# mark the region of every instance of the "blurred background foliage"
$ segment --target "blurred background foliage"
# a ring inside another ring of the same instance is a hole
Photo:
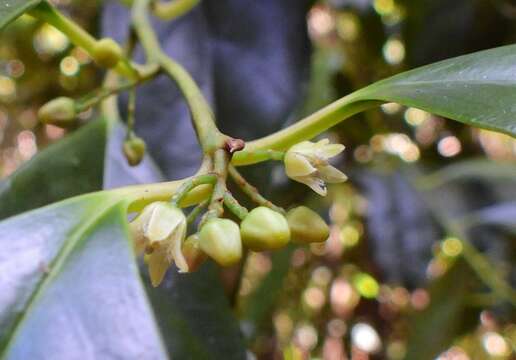
[[[340,167],[349,173],[351,182],[332,187],[327,199],[310,195],[303,187],[287,183],[281,169],[272,168],[275,196],[284,204],[305,202],[325,215],[333,230],[327,243],[308,247],[291,247],[275,253],[250,253],[237,291],[228,288],[251,352],[259,359],[287,358],[358,359],[512,359],[516,349],[515,301],[516,175],[516,141],[507,136],[468,127],[416,109],[387,104],[340,124],[326,135],[347,147],[346,156],[340,159]],[[516,4],[508,0],[328,0],[315,2],[307,14],[306,24],[312,45],[310,76],[302,103],[291,118],[299,118],[356,89],[403,70],[474,51],[514,43],[516,36]],[[40,150],[66,134],[62,129],[37,123],[36,112],[40,105],[59,95],[77,97],[99,86],[102,76],[87,55],[54,29],[25,15],[0,34],[0,178],[6,177]],[[74,0],[51,1],[92,33],[98,34],[103,2]],[[80,115],[83,122],[92,118],[92,110]],[[227,284],[235,273],[224,274]]]

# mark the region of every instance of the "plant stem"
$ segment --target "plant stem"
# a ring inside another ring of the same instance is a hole
[[[64,16],[55,8],[46,2],[41,2],[41,3],[28,12],[29,14],[55,27],[67,36],[71,42],[85,50],[92,57],[97,40],[73,21]],[[115,69],[119,74],[131,79],[138,78],[138,73],[127,58],[123,58],[117,65]]]
[[[229,174],[234,181],[247,196],[253,201],[259,205],[268,207],[273,210],[278,212],[284,214],[286,213],[284,209],[275,205],[260,194],[256,187],[247,182],[247,181],[238,171],[234,166],[230,165],[228,169]]]
[[[171,198],[170,201],[174,206],[178,206],[188,194],[191,190],[200,185],[204,185],[209,184],[213,185],[216,182],[217,178],[215,175],[208,174],[196,176],[186,181],[179,187]]]
[[[201,222],[200,226],[210,219],[213,218],[222,216],[224,211],[223,207],[224,195],[227,190],[226,186],[227,172],[229,157],[227,153],[224,149],[218,149],[214,155],[214,171],[217,177],[217,181],[214,187],[209,206],[208,211],[204,216]]]
[[[194,126],[200,143],[205,154],[211,154],[223,146],[227,138],[218,129],[215,124],[214,116],[208,103],[201,91],[187,71],[178,63],[173,60],[164,53],[152,28],[148,18],[150,0],[135,0],[133,5],[132,12],[133,26],[141,42],[147,56],[149,62],[153,62],[159,64],[167,75],[176,83],[184,96],[190,110]]]
[[[167,2],[159,1],[152,3],[152,9],[154,14],[161,19],[170,21],[179,17],[187,13],[200,3],[200,0],[172,0]]]
[[[188,224],[192,224],[194,221],[202,211],[204,209],[208,206],[209,202],[206,200],[200,203],[188,214],[187,218],[187,222]]]
[[[267,150],[275,150],[283,151],[302,141],[309,140],[342,121],[356,114],[381,103],[377,101],[355,101],[355,92],[327,106],[313,114],[286,128],[280,131],[265,137],[247,143],[245,150],[235,153],[232,159],[232,164],[236,166],[248,165],[264,161],[264,158],[260,151]]]
[[[240,204],[239,203],[229,191],[224,192],[224,205],[235,215],[241,220],[242,220],[247,216],[248,212],[248,211],[245,207]]]
[[[126,82],[119,85],[105,85],[101,88],[91,93],[76,101],[77,111],[80,112],[84,111],[109,97],[134,88],[139,85],[147,81],[156,77],[159,73],[160,68],[157,66],[149,66],[141,69],[139,78],[133,81]]]

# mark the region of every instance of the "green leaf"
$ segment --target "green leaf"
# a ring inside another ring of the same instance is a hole
[[[466,322],[470,319],[476,319],[476,316],[469,316],[466,312],[467,307],[465,303],[469,292],[470,281],[473,275],[463,260],[458,260],[447,273],[433,283],[430,288],[430,305],[424,310],[415,314],[410,320],[408,346],[405,359],[412,359],[427,360],[435,359],[437,355],[443,351],[461,334],[476,324]]]
[[[5,359],[57,359],[86,358],[163,359],[167,357],[142,285],[138,278],[138,273],[131,245],[128,238],[125,202],[106,193],[97,193],[74,198],[8,219],[0,224],[0,243],[3,250],[0,254],[0,358]]]
[[[43,1],[44,0],[0,0],[0,29],[4,28],[7,25],[23,14]]]
[[[159,181],[162,177],[148,156],[139,167],[129,167],[122,154],[121,147],[125,133],[124,124],[101,119],[91,123],[41,152],[0,185],[0,218],[12,215],[80,193],[89,192],[105,187],[114,187],[143,182]],[[188,275],[178,274],[173,268],[169,272],[161,288],[147,286],[146,290],[159,322],[155,324],[166,341],[167,350],[175,358],[189,358],[192,353],[209,353],[213,359],[236,359],[245,358],[245,352],[237,324],[225,297],[222,285],[213,266],[197,274]],[[26,227],[25,232],[31,236],[27,244],[37,249],[40,230]],[[1,301],[4,285],[0,278],[0,335],[4,327],[2,321],[4,311],[7,317],[15,308],[5,309]],[[143,332],[137,341],[144,342],[159,341],[159,335]],[[115,252],[97,253],[98,259],[89,259],[94,263],[106,261]],[[52,219],[59,220],[60,216],[49,215],[47,219],[49,224],[44,233],[50,231],[60,223],[53,224]],[[37,261],[31,258],[20,260],[17,266],[37,265]],[[77,218],[76,226],[89,221],[94,212]],[[119,290],[114,283],[112,289],[98,289],[109,298],[111,293]],[[95,204],[97,196],[87,195],[92,196],[90,204],[101,211],[103,203]],[[119,334],[121,341],[131,341],[131,334]],[[11,279],[12,286],[21,286],[22,279]],[[106,247],[112,241],[119,241],[118,235],[114,234],[106,243]],[[0,273],[3,273],[4,259],[0,255]],[[34,217],[39,210],[19,216]],[[77,208],[88,207],[86,203],[77,203]],[[42,244],[41,251],[53,251]],[[131,264],[134,258],[122,258]],[[0,223],[0,228],[11,219]],[[150,319],[155,322],[151,313]],[[68,210],[62,212],[67,215]],[[41,263],[48,264],[48,260]],[[142,272],[146,275],[146,268]]]
[[[408,106],[416,107],[441,116],[459,121],[472,126],[489,129],[516,136],[516,45],[510,45],[471,54],[439,62],[403,73],[371,85],[351,95],[352,102],[375,100],[395,102]]]
[[[102,184],[104,163],[103,161],[108,130],[108,123],[104,118],[94,121],[42,151],[7,178],[0,183],[0,219],[25,211],[43,206],[53,202],[77,195],[102,189]]]
[[[206,262],[197,272],[188,274],[179,274],[175,269],[171,269],[161,285],[156,288],[151,287],[147,272],[143,272],[143,276],[149,298],[157,316],[159,326],[162,331],[164,341],[172,359],[215,359],[232,360],[245,359],[246,355],[242,337],[223,290],[218,273],[217,267],[211,262]]]

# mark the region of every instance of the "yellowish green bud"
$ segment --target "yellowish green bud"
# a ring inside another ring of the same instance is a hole
[[[198,234],[192,234],[187,238],[183,244],[182,249],[183,256],[186,260],[188,266],[189,272],[196,271],[200,266],[205,261],[207,257],[205,253],[201,250],[199,238]]]
[[[94,47],[92,55],[93,59],[95,63],[102,67],[107,68],[111,68],[117,65],[121,58],[123,53],[121,48],[117,42],[110,38],[104,38],[97,41]]]
[[[286,245],[290,240],[290,231],[288,223],[285,217],[281,214],[266,207],[262,206],[254,209],[247,215],[241,223],[240,230],[243,244],[250,249],[254,251],[259,251],[277,249]]]
[[[323,242],[327,240],[329,236],[329,227],[321,217],[317,213],[305,206],[301,206],[290,210],[287,214],[287,219],[291,232],[292,242],[303,244],[307,244],[317,242]]]
[[[68,97],[59,97],[48,102],[39,109],[38,113],[38,117],[42,123],[49,124],[65,128],[75,124],[76,116],[77,116],[76,111],[75,104],[74,100]]]
[[[123,151],[126,158],[130,166],[135,166],[139,164],[143,159],[146,149],[146,145],[144,141],[139,137],[132,137],[124,142],[123,147]]]
[[[220,219],[218,218],[209,220],[201,229],[199,234],[200,246],[202,250],[219,264],[223,266],[229,266],[237,263],[242,258],[242,245],[239,226],[234,221],[227,219]]]

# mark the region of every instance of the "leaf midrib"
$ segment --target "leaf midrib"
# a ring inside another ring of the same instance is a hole
[[[116,204],[120,203],[120,199],[117,198],[106,201],[102,210],[100,211],[96,211],[94,216],[91,217],[90,220],[77,226],[73,229],[59,252],[51,264],[49,273],[44,277],[36,287],[33,293],[27,303],[24,310],[15,322],[10,333],[13,335],[8,338],[2,354],[0,354],[1,359],[5,359],[5,355],[8,353],[13,341],[17,336],[21,326],[34,305],[48,284],[52,282],[56,276],[65,264],[67,259],[91,228],[103,218]]]

